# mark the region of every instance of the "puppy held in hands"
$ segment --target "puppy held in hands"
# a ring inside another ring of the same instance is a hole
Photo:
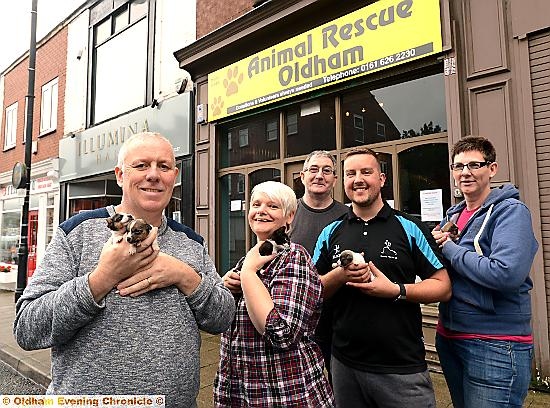
[[[333,263],[332,266],[334,268],[341,266],[345,269],[351,264],[357,265],[366,263],[366,262],[362,253],[358,253],[351,250],[343,250],[340,255],[337,262]],[[370,276],[369,281],[374,281],[375,277],[371,272]]]
[[[125,235],[127,231],[127,226],[134,218],[131,214],[121,213],[116,213],[108,218],[107,223],[108,228],[112,230],[111,241],[113,243],[117,243],[121,242]]]
[[[271,237],[265,241],[260,245],[259,250],[260,255],[264,256],[269,255],[283,251],[285,249],[289,248],[290,243],[290,239],[286,232],[286,228],[287,227],[283,226],[274,231]]]
[[[135,219],[129,222],[126,228],[127,230],[125,237],[128,243],[132,244],[128,254],[132,255],[135,254],[142,241],[146,239],[153,227],[144,220],[142,219]],[[160,248],[156,239],[152,244],[153,251],[159,250]]]
[[[441,229],[442,232],[448,232],[451,239],[455,240],[459,237],[460,233],[460,232],[457,225],[451,221],[448,221]]]
[[[349,250],[345,250],[341,252],[338,261],[332,264],[332,267],[335,268],[338,266],[342,266],[344,269],[352,263],[356,265],[362,263],[366,263],[364,258],[362,254]]]

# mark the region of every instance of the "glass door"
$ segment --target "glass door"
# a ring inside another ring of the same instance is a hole
[[[400,210],[417,217],[423,221],[430,230],[437,225],[451,204],[450,176],[448,162],[448,148],[446,143],[424,143],[411,146],[402,145],[398,151],[398,168],[399,206]]]
[[[259,168],[243,169],[243,173],[229,173],[220,177],[219,223],[219,273],[223,275],[236,264],[241,257],[245,255],[249,248],[255,244],[255,237],[248,228],[247,216],[250,193],[254,186],[262,182],[271,180],[280,181],[281,177],[279,168]]]

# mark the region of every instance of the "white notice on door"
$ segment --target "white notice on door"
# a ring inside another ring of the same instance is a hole
[[[420,191],[421,215],[421,221],[441,221],[443,217],[442,190],[443,189],[435,189],[431,190],[424,190]]]

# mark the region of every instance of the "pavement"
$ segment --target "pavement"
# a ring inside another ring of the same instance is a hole
[[[34,382],[45,389],[51,380],[50,372],[51,364],[49,349],[44,350],[28,351],[22,350],[17,344],[14,338],[12,329],[15,314],[14,291],[0,289],[0,360],[11,367],[22,376]],[[198,408],[212,408],[212,387],[219,360],[219,336],[202,333],[200,380],[200,390],[197,399]],[[432,371],[431,375],[436,396],[437,408],[451,408],[452,405],[444,377],[440,372]],[[530,390],[523,408],[542,407],[550,407],[550,393]],[[0,385],[0,394],[4,393]]]

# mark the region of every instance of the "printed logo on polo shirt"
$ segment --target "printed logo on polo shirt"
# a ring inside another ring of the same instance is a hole
[[[397,252],[392,249],[391,248],[392,243],[388,240],[385,240],[385,245],[380,254],[381,259],[382,258],[388,258],[397,260]]]
[[[332,258],[334,262],[340,258],[340,246],[339,244],[335,244],[334,246]]]

